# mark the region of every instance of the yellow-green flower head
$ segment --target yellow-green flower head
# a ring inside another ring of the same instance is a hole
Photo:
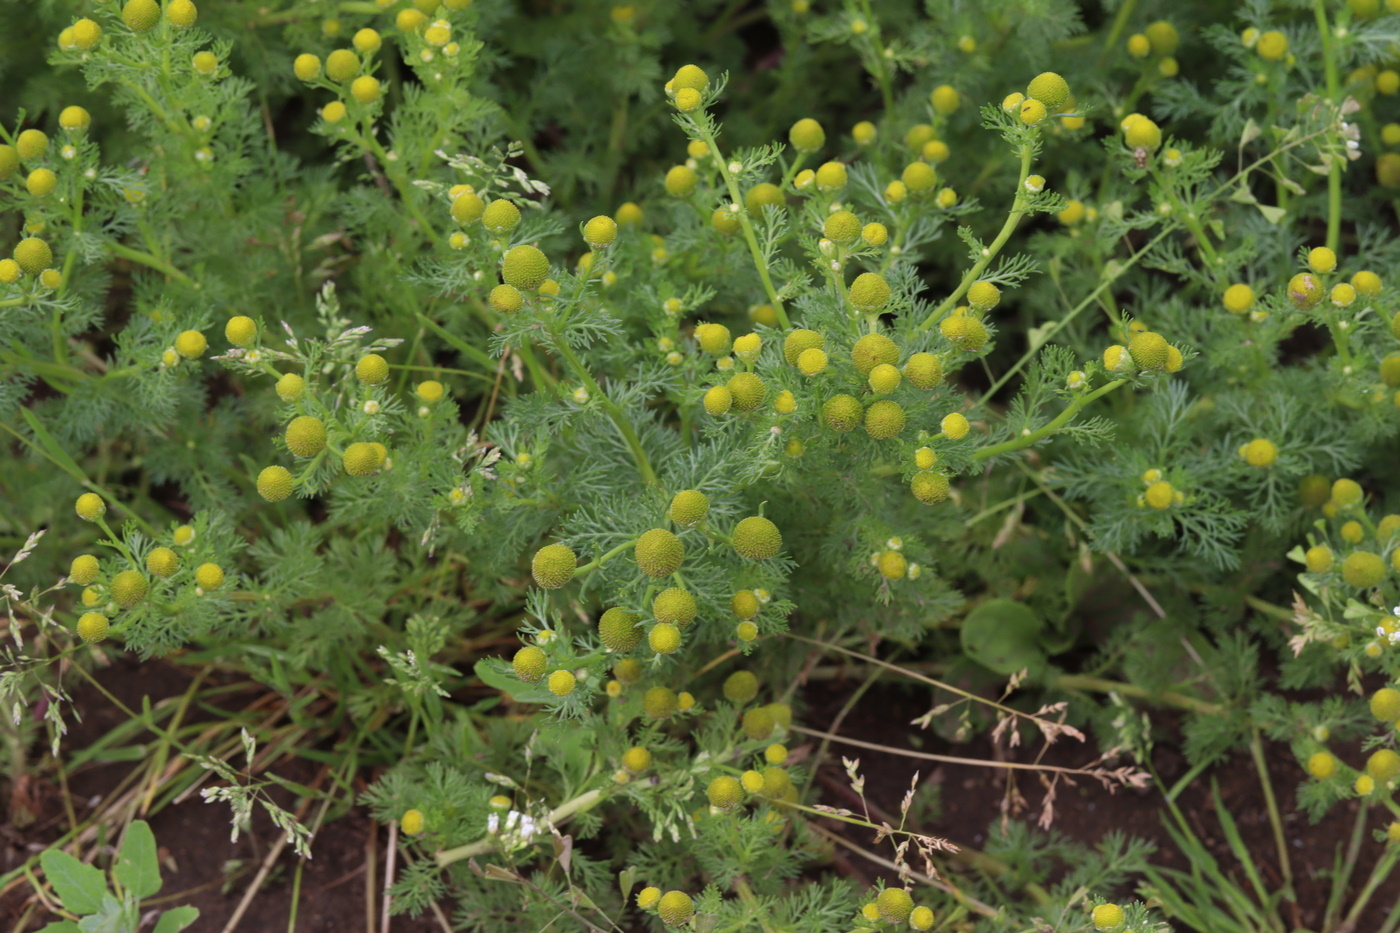
[[[702,92],[688,88],[683,88],[675,93],[674,103],[678,110],[684,113],[691,113],[703,106],[704,99]]]
[[[719,810],[728,810],[738,806],[742,803],[744,796],[744,790],[739,780],[727,775],[713,778],[707,789],[707,796],[711,806]]]
[[[1270,466],[1276,461],[1278,454],[1277,446],[1269,439],[1257,438],[1243,445],[1239,450],[1239,454],[1251,467],[1262,468]]]
[[[925,143],[920,152],[920,157],[924,161],[936,164],[940,164],[950,158],[951,150],[945,141],[935,139]]]
[[[698,183],[698,176],[694,170],[684,165],[677,165],[668,170],[664,182],[664,186],[667,193],[674,197],[684,197],[693,192]]]
[[[352,39],[352,43],[357,50],[367,54],[372,54],[378,51],[382,45],[382,39],[377,30],[370,28],[362,28],[355,33]]]
[[[742,642],[753,642],[758,636],[758,628],[753,622],[741,622],[735,626],[735,637]]]
[[[225,327],[225,336],[231,345],[246,348],[252,346],[257,337],[257,324],[252,318],[240,315],[229,318]]]
[[[106,511],[106,503],[98,494],[89,492],[79,496],[75,503],[75,512],[82,519],[92,522],[103,516]]]
[[[947,415],[941,420],[940,427],[942,434],[952,440],[961,440],[967,435],[970,429],[970,424],[967,418],[960,413],[954,412]]]
[[[723,685],[723,693],[726,699],[733,703],[741,705],[749,703],[757,696],[759,685],[758,679],[752,672],[740,670],[733,673],[726,679]]]
[[[859,275],[850,286],[849,299],[852,306],[860,312],[871,313],[881,310],[890,301],[891,291],[886,280],[876,273],[867,272]]]
[[[294,75],[303,82],[309,82],[315,80],[321,73],[322,63],[318,56],[308,53],[302,53],[295,57],[293,64]]]
[[[1324,246],[1311,249],[1308,255],[1308,263],[1313,272],[1320,274],[1326,274],[1334,271],[1337,265],[1337,258],[1335,252],[1331,249]]]
[[[293,373],[286,373],[281,376],[276,384],[275,389],[279,397],[285,402],[291,403],[301,398],[305,388],[305,381],[300,375]]]
[[[1036,126],[1045,121],[1048,115],[1048,109],[1044,103],[1034,98],[1026,98],[1019,104],[1019,119],[1028,126]]]
[[[547,683],[548,688],[553,695],[563,697],[570,695],[576,687],[576,677],[572,672],[564,670],[556,670],[550,674]]]
[[[1246,284],[1236,283],[1228,287],[1223,294],[1222,301],[1225,308],[1232,313],[1244,314],[1255,304],[1255,294],[1252,288]]]
[[[1400,386],[1400,353],[1391,353],[1380,362],[1378,372],[1382,382],[1389,387]]]
[[[335,82],[343,84],[351,81],[360,74],[360,59],[356,53],[348,49],[337,49],[328,54],[325,61],[325,71],[327,78]]]
[[[122,21],[132,32],[141,33],[148,31],[158,23],[160,16],[160,5],[153,0],[128,0],[122,10]]]
[[[870,437],[877,440],[889,439],[897,436],[905,425],[905,415],[901,406],[895,402],[882,399],[871,404],[865,413],[865,428]]]
[[[1129,148],[1155,149],[1161,144],[1162,136],[1160,127],[1152,120],[1140,114],[1134,114],[1124,121],[1123,128],[1125,143]]]
[[[85,108],[74,105],[63,108],[59,117],[59,124],[63,129],[71,131],[83,130],[90,126],[91,120],[89,112]]]
[[[668,514],[671,520],[682,527],[691,527],[701,522],[706,517],[709,506],[708,496],[697,490],[690,489],[677,492],[670,503]]]
[[[1160,370],[1166,368],[1168,345],[1165,339],[1160,335],[1147,330],[1133,335],[1128,346],[1129,355],[1136,366],[1146,370]]]
[[[73,559],[70,566],[69,578],[72,582],[85,586],[94,582],[98,577],[100,568],[99,561],[94,555],[84,554]]]
[[[327,435],[326,428],[321,419],[311,416],[299,416],[291,421],[285,431],[285,441],[289,450],[296,456],[306,458],[312,457],[325,448]]]
[[[937,462],[937,454],[932,448],[925,446],[918,448],[915,452],[915,464],[921,470],[930,470]]]
[[[1353,286],[1347,283],[1338,283],[1331,288],[1330,298],[1333,305],[1337,307],[1348,307],[1355,302],[1357,295],[1356,291]]]
[[[502,277],[506,283],[520,289],[536,289],[548,278],[549,262],[544,253],[532,245],[523,244],[514,247],[505,253],[502,262]]]
[[[1325,289],[1321,281],[1314,275],[1310,273],[1298,273],[1290,279],[1287,289],[1288,298],[1293,305],[1301,310],[1310,310],[1322,301],[1325,294]]]
[[[733,347],[729,329],[724,325],[713,323],[700,323],[695,328],[695,337],[702,350],[712,355],[719,356],[728,352]]]
[[[882,363],[875,366],[871,371],[868,378],[868,383],[872,391],[878,395],[886,395],[896,390],[902,380],[900,369],[888,363]]]
[[[389,380],[390,371],[388,362],[380,355],[371,353],[363,356],[357,361],[355,372],[358,380],[363,384],[376,386],[385,384]]]
[[[454,197],[451,206],[451,213],[454,220],[460,224],[464,225],[480,219],[486,210],[486,205],[482,198],[473,191],[465,191]]]
[[[739,411],[746,412],[755,410],[762,404],[766,397],[767,391],[765,383],[757,374],[747,372],[735,373],[728,381],[727,386],[731,394],[734,408]]]
[[[693,64],[687,64],[678,69],[673,78],[668,82],[670,90],[677,92],[682,89],[687,88],[705,92],[709,85],[709,80],[705,71]]]
[[[880,364],[895,364],[899,356],[898,346],[888,337],[882,334],[868,334],[858,339],[851,351],[852,362],[862,375],[867,376]]]
[[[877,896],[876,903],[881,919],[888,923],[906,923],[914,907],[912,898],[906,891],[896,888],[890,888],[883,891]]]
[[[742,335],[734,340],[733,351],[740,359],[748,363],[756,362],[762,347],[762,338],[757,334],[751,333]]]
[[[1334,555],[1330,548],[1325,545],[1317,545],[1308,549],[1304,554],[1305,565],[1308,571],[1315,574],[1325,573],[1331,569],[1334,563]]]
[[[679,538],[670,531],[660,528],[655,528],[641,534],[634,548],[634,555],[639,568],[650,577],[657,579],[668,577],[679,569],[684,557],[684,548]]]
[[[1331,499],[1339,508],[1346,509],[1360,504],[1363,497],[1363,491],[1359,484],[1348,478],[1340,478],[1333,483],[1331,489]]]
[[[1128,39],[1126,43],[1126,47],[1130,56],[1134,58],[1146,58],[1151,52],[1151,43],[1145,35],[1139,34],[1133,34]]]
[[[823,349],[825,345],[825,339],[823,335],[808,329],[796,329],[785,337],[783,348],[784,357],[789,365],[796,366],[801,355],[806,349]]]
[[[194,330],[186,330],[177,335],[174,342],[174,348],[179,355],[187,359],[198,359],[207,349],[207,339],[201,332]]]
[[[763,786],[763,777],[760,772],[753,770],[747,770],[740,777],[740,783],[745,791],[751,794],[757,794],[762,792]]]
[[[1365,536],[1364,530],[1359,522],[1352,520],[1344,523],[1340,529],[1340,534],[1343,539],[1350,543],[1359,543]]]
[[[482,225],[493,234],[499,236],[509,233],[517,227],[521,219],[520,211],[513,202],[505,199],[496,199],[484,208],[481,217]]]
[[[920,195],[931,191],[937,186],[938,178],[936,170],[930,165],[920,160],[906,165],[901,174],[901,179],[907,191],[916,195]]]
[[[652,608],[653,615],[657,621],[667,623],[682,629],[686,628],[696,617],[698,609],[694,596],[687,591],[678,587],[670,587],[658,594],[653,601]]]
[[[1169,481],[1159,480],[1148,486],[1143,495],[1143,500],[1148,507],[1160,511],[1170,507],[1175,503],[1176,491]]]
[[[1376,781],[1383,784],[1392,780],[1400,775],[1400,754],[1390,748],[1381,748],[1372,753],[1366,764],[1366,773]]]
[[[166,579],[174,575],[179,569],[179,558],[172,549],[165,547],[157,547],[148,553],[146,560],[147,570],[154,576],[162,579]],[[93,582],[90,580],[80,582],[88,583]]]
[[[646,747],[634,746],[626,751],[621,758],[622,767],[628,771],[634,774],[647,770],[652,762],[652,755]],[[657,889],[652,888],[648,890],[656,891],[658,898],[660,893]],[[641,904],[640,896],[637,903]]]
[[[778,527],[770,520],[761,516],[751,516],[742,520],[735,526],[732,537],[734,549],[739,555],[752,560],[766,560],[775,556],[781,548],[782,540]]]
[[[36,237],[26,237],[18,242],[12,252],[13,258],[22,271],[30,275],[38,275],[45,269],[52,265],[53,257],[51,249],[45,241]]]
[[[1179,46],[1180,38],[1177,29],[1170,21],[1159,20],[1150,24],[1143,30],[1151,45],[1152,53],[1160,57],[1174,55]]]
[[[692,900],[688,895],[680,891],[669,891],[659,899],[657,907],[658,914],[667,925],[677,926],[690,920],[694,913],[694,908]]]
[[[1104,933],[1115,930],[1122,925],[1125,919],[1125,913],[1117,904],[1107,903],[1094,907],[1091,914],[1091,919],[1096,930]]]
[[[910,914],[909,923],[910,927],[916,931],[926,931],[932,928],[936,919],[933,910],[925,906],[916,906]]]
[[[747,710],[743,716],[741,722],[742,730],[749,739],[755,741],[762,741],[768,739],[772,734],[777,724],[773,714],[766,706]]]
[[[794,123],[789,132],[789,139],[795,150],[801,153],[812,153],[820,150],[825,145],[825,134],[823,128],[816,120],[809,118],[803,118]]]
[[[857,399],[847,394],[841,394],[833,397],[824,404],[821,411],[823,424],[828,428],[839,433],[849,432],[862,422],[863,414],[863,407]]]
[[[703,405],[707,413],[716,417],[727,413],[733,405],[733,397],[729,387],[721,385],[709,387],[703,398]]]
[[[1008,113],[1019,112],[1019,109],[1026,99],[1025,95],[1019,92],[1014,92],[1004,97],[1001,105],[1003,110]]]
[[[682,643],[682,637],[678,628],[674,624],[662,622],[654,625],[648,634],[648,643],[653,652],[657,654],[671,654],[678,650]]]
[[[585,242],[593,249],[599,249],[614,242],[616,238],[618,229],[617,223],[610,217],[606,215],[598,215],[589,220],[584,226],[583,235]]]
[[[1400,690],[1390,687],[1385,687],[1375,692],[1370,699],[1369,706],[1371,714],[1380,721],[1390,723],[1400,720]]]
[[[866,146],[873,142],[877,134],[877,129],[874,124],[869,121],[860,121],[852,127],[852,137],[857,146]]]
[[[798,368],[805,376],[815,376],[825,371],[828,364],[828,357],[824,350],[813,348],[809,348],[801,353],[798,359]]]
[[[655,908],[662,896],[660,889],[653,886],[648,886],[638,893],[636,900],[637,905],[640,909],[649,911]]]
[[[984,280],[977,280],[969,288],[967,294],[969,305],[976,310],[985,311],[992,309],[999,303],[1001,295],[1000,290],[991,282]]]
[[[959,348],[973,353],[980,352],[986,345],[988,334],[985,324],[979,319],[967,314],[954,314],[940,321],[940,333],[948,340]]]
[[[15,173],[20,165],[20,157],[18,152],[14,147],[7,144],[0,144],[0,180],[6,179]]]
[[[272,502],[281,501],[289,496],[293,488],[293,477],[285,467],[275,465],[264,468],[259,474],[256,484],[260,496],[267,501]]]
[[[600,639],[604,645],[612,651],[625,652],[633,650],[641,642],[642,630],[636,626],[641,620],[640,614],[618,607],[614,607],[605,611],[599,619],[598,628]]]
[[[36,129],[29,129],[21,132],[15,140],[15,149],[20,158],[26,161],[38,159],[48,150],[49,140],[46,134]]]
[[[743,621],[748,621],[754,618],[759,612],[760,604],[752,590],[739,590],[731,598],[731,610],[737,619]]]
[[[847,168],[842,162],[830,161],[821,165],[816,172],[816,183],[819,191],[827,192],[839,190],[847,184]]]
[[[1369,297],[1379,294],[1383,286],[1382,280],[1376,273],[1364,270],[1353,275],[1350,281],[1357,292]]]
[[[103,31],[101,26],[93,20],[86,18],[81,18],[72,25],[72,43],[78,50],[89,51],[97,47],[102,37]]]
[[[400,819],[400,830],[406,835],[417,835],[422,833],[425,827],[424,815],[418,809],[408,809]]]
[[[371,475],[379,470],[383,462],[380,457],[373,443],[363,442],[356,442],[347,446],[342,455],[342,467],[349,476],[356,477],[363,477]]]
[[[647,690],[643,698],[643,709],[646,716],[651,719],[664,719],[674,715],[678,708],[678,699],[675,691],[663,686],[656,686]]]
[[[1324,780],[1332,776],[1337,771],[1337,759],[1327,752],[1318,752],[1309,757],[1306,768],[1311,776],[1319,780]]]
[[[770,766],[763,769],[764,783],[763,794],[771,798],[783,797],[795,801],[795,796],[789,796],[793,790],[790,777],[785,769]],[[782,725],[786,728],[791,725],[789,721],[785,723],[781,721],[773,708],[783,704],[773,704],[766,708],[774,718],[775,723]]]
[[[111,585],[111,593],[114,600],[121,606],[125,608],[130,608],[140,602],[145,596],[148,590],[148,582],[145,576],[138,571],[128,570],[117,574],[113,579]]]
[[[534,646],[529,646],[518,649],[512,661],[512,666],[515,673],[521,680],[530,683],[538,682],[544,675],[547,665],[547,658],[545,653],[541,648]]]
[[[711,214],[711,225],[715,231],[724,236],[731,236],[738,233],[742,227],[742,223],[737,213],[726,208],[718,208]]]
[[[555,543],[539,548],[532,559],[532,574],[537,584],[546,589],[557,589],[563,587],[572,579],[577,563],[577,556],[570,548],[562,544]]]
[[[823,233],[828,239],[841,244],[851,244],[861,236],[862,226],[860,221],[855,214],[847,210],[841,210],[829,215],[823,224]]]
[[[1351,586],[1363,589],[1368,589],[1377,585],[1383,580],[1386,574],[1386,564],[1379,555],[1366,551],[1356,551],[1347,557],[1342,563],[1342,577]]]
[[[512,314],[519,312],[523,306],[524,300],[522,293],[512,285],[501,284],[494,287],[490,293],[488,299],[490,306],[499,313]]]
[[[93,611],[85,613],[80,617],[77,626],[77,634],[86,643],[92,643],[99,642],[105,639],[109,630],[109,621],[107,616],[102,613]]]
[[[882,223],[872,222],[861,228],[861,238],[866,245],[873,247],[883,246],[888,240],[888,230]]]
[[[197,19],[197,9],[191,0],[170,0],[165,12],[166,17],[172,26],[183,29],[192,27]]]
[[[381,93],[381,84],[377,78],[368,75],[364,75],[354,79],[351,83],[350,93],[355,100],[363,104],[369,104],[379,100]]]
[[[1270,30],[1259,36],[1257,42],[1256,49],[1261,58],[1267,61],[1280,61],[1287,55],[1289,46],[1288,40],[1285,34],[1276,30]]]
[[[615,218],[618,226],[640,226],[644,220],[644,214],[642,208],[634,202],[629,201],[620,205],[615,212]]]
[[[914,353],[906,362],[904,369],[904,376],[911,384],[920,389],[929,390],[939,387],[943,380],[943,372],[941,363],[938,357],[933,354],[925,352]]]
[[[879,554],[876,559],[876,568],[884,578],[893,581],[903,579],[907,573],[907,560],[899,551],[888,550]]]
[[[26,187],[30,195],[39,198],[45,197],[53,192],[56,188],[58,183],[56,174],[52,170],[45,168],[39,168],[32,171],[26,179]]]
[[[203,563],[196,569],[195,576],[197,585],[204,590],[208,591],[220,588],[224,581],[225,575],[223,570],[218,564],[210,563]]]
[[[1029,83],[1026,92],[1028,98],[1039,100],[1052,112],[1056,112],[1070,98],[1070,87],[1064,78],[1055,72],[1046,72],[1040,74]]]
[[[930,102],[936,112],[941,115],[948,115],[956,111],[960,104],[961,97],[957,90],[951,86],[945,84],[937,87],[930,93]]]

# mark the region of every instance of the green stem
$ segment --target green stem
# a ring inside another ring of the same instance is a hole
[[[114,255],[146,266],[173,278],[176,278],[198,288],[198,283],[188,276],[167,262],[151,254],[115,242],[108,245],[108,250]]]
[[[1365,886],[1354,903],[1341,929],[1355,929],[1361,915],[1378,886],[1389,876],[1400,856],[1400,847],[1392,844],[1387,847],[1385,854],[1376,864]]]
[[[1053,680],[1050,685],[1054,689],[1067,690],[1092,691],[1100,693],[1115,693],[1134,698],[1164,704],[1204,715],[1221,716],[1225,711],[1223,707],[1174,691],[1152,691],[1136,684],[1114,681],[1087,675],[1061,675]]]
[[[786,330],[791,326],[784,307],[773,284],[765,259],[759,246],[751,219],[743,206],[744,202],[737,181],[729,171],[727,161],[723,158],[715,136],[697,119],[690,122],[710,148],[710,156],[717,167],[729,193],[732,204],[742,208],[738,214],[747,245],[764,289],[782,328]]]
[[[557,332],[553,333],[557,348],[575,374],[585,385],[592,396],[597,398],[617,428],[631,452],[644,482],[651,486],[659,485],[658,479],[632,425],[621,408],[606,395],[582,362],[568,345],[564,337]]]
[[[1324,0],[1313,0],[1313,7],[1319,35],[1323,57],[1328,99],[1334,104],[1339,103],[1340,91],[1337,59],[1328,22]],[[1326,240],[1327,247],[1335,251],[1339,248],[1342,194],[1341,189],[1341,160],[1335,156],[1331,158],[1328,177],[1328,214]]]
[[[547,816],[547,821],[552,824],[563,822],[575,814],[589,809],[604,798],[605,790],[601,788],[583,793],[555,809]],[[457,861],[486,853],[496,847],[498,839],[493,836],[473,843],[437,852],[434,857],[439,867],[445,867]]]
[[[1075,397],[1061,413],[1042,427],[1001,443],[980,449],[973,454],[973,460],[984,460],[1001,454],[1013,452],[1033,445],[1042,439],[1056,432],[1071,420],[1081,410],[1091,402],[1125,384],[1127,379],[1119,379],[1105,385],[1094,391]]]
[[[1104,44],[1104,56],[1105,60],[1113,49],[1117,47],[1128,22],[1135,10],[1136,0],[1123,0],[1118,9],[1111,27]]]
[[[1292,901],[1293,875],[1290,862],[1281,818],[1266,763],[1259,729],[1255,727],[1251,732],[1250,749],[1261,783],[1282,873],[1284,893]]]
[[[575,576],[597,569],[628,549],[635,547],[637,540],[633,539],[619,545],[593,561],[575,566]]]
[[[1003,227],[989,247],[985,248],[982,256],[965,274],[957,287],[919,326],[919,330],[926,330],[942,320],[997,255],[1012,235],[1023,215],[1026,196],[1025,182],[1029,174],[1033,155],[1033,148],[1029,143],[1020,147],[1020,165],[1014,201]]]

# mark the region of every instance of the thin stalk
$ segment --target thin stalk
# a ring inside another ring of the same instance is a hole
[[[1328,99],[1334,104],[1340,101],[1338,66],[1324,0],[1312,0],[1322,50]],[[1326,240],[1327,247],[1335,251],[1339,248],[1341,213],[1341,161],[1333,156],[1330,163],[1328,178],[1328,214]]]
[[[1280,814],[1265,760],[1260,732],[1256,726],[1251,732],[1250,749],[1261,783],[1282,873],[1285,896],[1293,901],[1293,875]]]
[[[552,811],[547,818],[548,822],[554,824],[560,823],[578,813],[588,810],[604,798],[605,790],[601,788],[581,794]],[[474,857],[490,851],[497,845],[498,840],[492,836],[477,842],[440,851],[435,854],[435,859],[439,867],[444,867],[460,860]]]
[[[1400,857],[1400,846],[1389,845],[1381,859],[1376,864],[1365,886],[1354,903],[1343,924],[1343,929],[1355,929],[1361,915],[1377,888],[1387,879]]]
[[[146,266],[170,277],[178,279],[198,288],[198,283],[184,273],[167,262],[149,253],[134,249],[115,242],[108,244],[107,248],[112,254]]]
[[[659,486],[659,481],[632,425],[620,407],[607,396],[562,336],[556,332],[554,336],[558,351],[578,377],[585,385],[592,396],[597,398],[618,430],[631,452],[644,482],[651,486]]]
[[[1120,379],[1109,383],[1091,392],[1075,397],[1060,414],[1042,427],[1001,443],[977,450],[973,455],[973,460],[982,460],[1029,447],[1063,427],[1077,415],[1079,411],[1098,398],[1111,392],[1125,384],[1128,380]]]

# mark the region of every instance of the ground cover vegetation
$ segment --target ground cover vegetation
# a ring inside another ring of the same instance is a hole
[[[159,919],[145,909],[163,887],[146,818],[195,794],[222,812],[234,836],[270,826],[271,854],[210,929],[231,929],[282,856],[295,888],[285,928],[296,929],[302,871],[331,825],[366,810],[382,826],[383,919],[406,913],[454,931],[1201,931],[1400,929],[1400,1],[1076,2],[1069,0],[583,3],[405,0],[51,2],[28,7],[0,53],[0,525],[8,562],[0,696],[9,826],[31,843],[0,874],[22,929],[175,931],[196,922],[196,909],[158,898]],[[969,759],[914,748],[901,729],[944,743],[991,742],[976,764],[1007,783],[980,849],[927,830],[926,815],[957,800],[916,773]],[[1054,831],[1056,793],[1070,787],[1151,799],[1178,862],[1139,838],[1142,826],[1109,825],[1093,841]],[[912,685],[927,711],[898,724],[895,743],[840,732],[876,680]],[[95,812],[45,817],[28,791],[125,760],[128,776]],[[125,703],[106,686],[113,662],[176,664],[194,678],[181,696]],[[1226,763],[1251,772],[1267,818],[1266,845],[1252,847],[1212,785]],[[1294,871],[1292,838],[1338,809],[1356,814],[1322,875]],[[899,754],[908,763],[893,801],[867,800],[863,753]],[[813,682],[846,693],[834,723],[812,724],[804,714]],[[88,745],[73,743],[74,723],[116,710],[120,721]],[[1167,777],[1157,750],[1181,744],[1185,773]],[[217,698],[253,689],[273,701],[220,707]],[[1039,807],[1026,812],[1017,779],[1040,783]]]

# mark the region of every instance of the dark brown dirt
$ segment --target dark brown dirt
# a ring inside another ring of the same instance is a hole
[[[1011,798],[1004,770],[924,761],[834,744],[817,783],[825,790],[825,804],[860,810],[839,758],[858,756],[867,799],[882,811],[896,815],[916,770],[922,795],[936,788],[942,803],[929,823],[908,828],[980,850],[993,824],[1003,818],[1036,824],[1046,792],[1037,777],[1021,772],[1014,783],[1024,805],[1008,806]],[[1046,750],[1038,743],[1008,751],[994,749],[986,735],[960,746],[909,724],[936,703],[928,689],[878,683],[861,700],[841,724],[840,735],[888,746],[983,760],[997,759],[1079,768],[1089,765],[1097,755],[1093,744],[1063,738]],[[1296,907],[1284,906],[1284,917],[1291,928],[1314,929],[1320,924],[1330,888],[1330,874],[1338,851],[1350,839],[1358,804],[1352,800],[1333,808],[1315,825],[1295,807],[1295,792],[1303,774],[1286,746],[1266,745],[1266,759],[1285,828],[1298,898]],[[1276,848],[1258,775],[1246,749],[1195,779],[1177,801],[1191,826],[1229,875],[1248,890],[1248,883],[1221,833],[1209,791],[1213,779],[1267,885],[1280,884]],[[1153,862],[1166,868],[1190,868],[1163,826],[1164,800],[1155,788],[1108,793],[1097,781],[1078,779],[1071,785],[1061,780],[1055,790],[1053,830],[1091,846],[1115,828],[1152,842],[1158,847]],[[804,725],[826,731],[859,681],[834,681],[808,687]],[[1385,889],[1377,889],[1356,930],[1378,929],[1385,915],[1400,898],[1400,879],[1393,876]],[[1175,746],[1160,741],[1154,748],[1154,766],[1169,784],[1186,772],[1187,762]],[[1351,893],[1356,893],[1380,855],[1380,846],[1367,835],[1361,848]],[[866,882],[895,875],[855,856],[849,866]],[[872,835],[829,820],[827,825],[865,849],[874,849]],[[1133,891],[1094,893],[1127,898]],[[891,847],[887,841],[881,854],[889,858]]]
[[[249,832],[230,843],[229,808],[223,803],[205,803],[196,793],[148,817],[157,841],[165,885],[153,906],[166,907],[188,904],[198,907],[202,915],[191,931],[223,931],[280,834],[260,809]],[[312,843],[312,858],[303,865],[295,928],[298,933],[368,931],[366,879],[370,839],[374,835],[373,929],[380,930],[387,832],[358,807],[326,825]],[[12,870],[67,829],[62,797],[57,784],[34,782],[29,796],[38,819],[22,831],[12,827],[10,787],[3,788],[6,811],[0,819],[0,875]],[[166,697],[182,695],[192,679],[186,671],[165,663],[124,660],[97,675],[107,689],[130,708],[139,709],[144,696],[154,705]],[[287,847],[276,859],[269,874],[235,929],[244,933],[288,930],[298,857]],[[126,718],[91,686],[77,691],[73,702],[85,720],[71,727],[65,748],[82,749]],[[79,820],[126,774],[130,764],[111,763],[79,771],[69,777],[70,798]],[[0,897],[0,928],[19,932],[38,929],[54,918],[41,911],[24,926],[16,926],[33,893],[25,883]],[[269,769],[288,779],[310,785],[316,780],[317,768],[301,758],[288,757],[274,763]],[[392,919],[391,933],[424,933],[443,929],[429,915],[415,920],[400,915]],[[228,694],[222,705],[234,711],[257,694]],[[299,802],[280,788],[273,795],[280,805],[295,812]]]

